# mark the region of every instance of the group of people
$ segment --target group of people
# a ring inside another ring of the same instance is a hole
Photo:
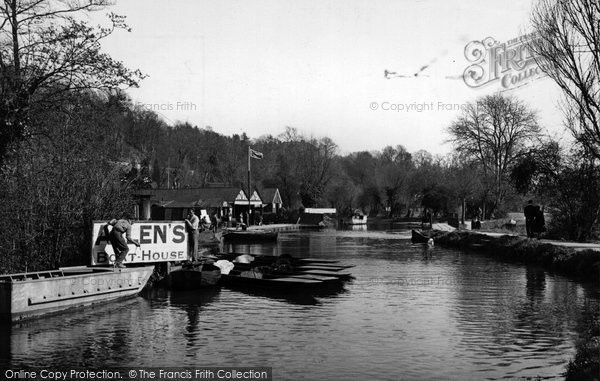
[[[262,213],[258,212],[258,213],[255,212],[251,214],[251,213],[246,212],[242,212],[240,213],[236,224],[236,228],[243,228],[255,224],[260,226],[263,222],[263,218]]]
[[[129,251],[128,244],[133,244],[140,248],[140,242],[131,238],[131,228],[133,223],[131,219],[113,219],[104,226],[104,235],[108,237],[115,254],[115,267],[124,268],[124,262]],[[218,231],[219,223],[216,212],[212,213],[208,221],[200,219],[193,209],[189,209],[185,223],[188,234],[188,248],[193,261],[197,261],[198,245],[200,232],[208,229],[214,233]],[[240,214],[237,226],[245,227],[249,222],[249,213]],[[262,215],[259,214],[257,223],[262,225]],[[228,222],[223,219],[222,220],[225,224]],[[112,230],[108,228],[112,226]]]
[[[525,206],[524,211],[526,226],[526,233],[528,238],[537,238],[546,230],[545,225],[545,220],[543,210],[539,205],[534,205],[533,200],[529,200],[527,205]]]

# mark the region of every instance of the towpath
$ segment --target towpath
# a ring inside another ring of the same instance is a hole
[[[577,251],[590,249],[596,251],[600,252],[600,243],[585,243],[566,241],[551,240],[545,239],[538,240],[543,243],[548,243],[553,245],[571,248]],[[477,230],[477,233],[483,234],[494,237],[499,237],[504,235],[521,236],[516,233],[511,233],[491,232],[482,230],[482,231]],[[456,229],[444,223],[439,223],[437,224],[433,224],[433,229],[441,230],[446,231],[452,231]]]

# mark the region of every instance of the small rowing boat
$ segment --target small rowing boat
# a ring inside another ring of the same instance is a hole
[[[254,288],[272,291],[305,292],[316,291],[331,287],[342,288],[342,283],[340,278],[314,274],[307,274],[299,273],[282,275],[278,274],[263,274],[255,268],[247,270],[236,266],[230,273],[222,275],[222,284],[229,287],[246,289],[249,288]]]
[[[219,257],[233,260],[233,269],[227,274],[222,274],[222,284],[226,286],[248,288],[256,288],[273,291],[316,291],[325,288],[343,288],[343,282],[352,278],[350,273],[343,271],[354,266],[350,265],[341,265],[329,260],[311,262],[309,258],[302,260],[287,255],[279,256],[257,256],[243,255],[233,258],[234,254],[226,254]]]
[[[185,264],[179,269],[172,271],[166,278],[167,287],[179,290],[189,290],[215,286],[219,281],[221,277],[221,272],[219,268],[211,264],[203,263],[188,263],[190,264]]]
[[[361,211],[357,209],[352,216],[342,220],[342,223],[346,225],[366,225],[367,223],[367,216]]]
[[[232,242],[270,242],[277,241],[278,233],[279,232],[267,230],[227,230],[222,233],[223,241]]]
[[[429,239],[429,237],[425,235],[421,232],[413,229],[411,232],[412,233],[412,237],[411,238],[413,243],[427,243]]]
[[[300,258],[292,257],[288,255],[277,256],[263,255],[250,255],[253,259],[253,263],[270,264],[280,259],[288,259],[294,263],[299,265],[306,264],[315,264],[330,265],[334,265],[340,262],[336,260],[327,259],[323,258]],[[222,253],[218,254],[218,258],[227,260],[232,261],[237,257],[249,254],[235,253]]]

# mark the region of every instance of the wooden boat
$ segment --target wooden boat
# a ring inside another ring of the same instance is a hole
[[[287,275],[303,275],[307,274],[312,275],[319,275],[331,277],[334,277],[345,280],[352,279],[352,274],[344,270],[355,266],[351,265],[336,267],[319,266],[318,264],[313,265],[304,265],[302,264],[298,265],[294,264],[284,272],[279,272],[275,271],[276,274]],[[237,270],[250,270],[259,266],[271,266],[273,262],[268,263],[264,262],[254,262],[250,263],[234,263]]]
[[[280,292],[284,291],[289,292],[309,292],[323,290],[329,288],[342,288],[343,284],[340,278],[314,274],[303,274],[299,273],[291,274],[272,274],[268,275],[260,273],[254,269],[241,268],[237,265],[230,273],[222,275],[222,284],[228,287],[246,289],[259,289]]]
[[[0,317],[6,321],[20,321],[77,307],[85,306],[131,296],[138,294],[146,284],[153,272],[154,266],[115,268],[110,267],[102,268],[80,266],[62,268],[55,270],[4,275],[0,276]]]
[[[185,264],[179,269],[173,271],[167,276],[165,280],[167,287],[180,290],[189,290],[214,286],[218,283],[221,277],[221,272],[219,268],[211,264],[201,263],[192,263],[188,264]]]
[[[277,241],[278,232],[269,230],[227,230],[222,233],[223,241],[234,242],[268,242]]]
[[[256,256],[254,261],[247,263],[235,263],[236,270],[241,271],[249,271],[259,267],[270,268],[271,275],[284,276],[323,276],[336,278],[340,280],[349,280],[353,278],[351,273],[344,271],[355,266],[353,265],[342,265],[334,261],[323,259],[313,259],[317,262],[312,262],[310,258],[301,259],[283,255],[285,256]],[[228,260],[234,259],[229,257]]]
[[[294,268],[298,270],[317,270],[330,271],[335,272],[348,269],[356,266],[354,265],[339,265],[341,266],[325,265],[308,264],[304,265],[295,265]]]
[[[414,229],[411,231],[412,235],[412,242],[415,243],[427,243],[429,239],[430,238],[419,231]]]
[[[329,264],[334,265],[339,263],[340,261],[323,258],[300,258],[292,257],[288,255],[277,256],[259,255],[251,255],[254,259],[253,263],[268,264],[269,265],[279,259],[290,259],[293,263],[302,264]],[[218,255],[218,259],[224,259],[232,261],[237,257],[245,254],[241,253],[222,253]]]
[[[356,210],[353,215],[349,217],[342,220],[343,224],[348,225],[366,225],[367,223],[367,216],[363,214],[360,210]]]
[[[353,277],[351,273],[342,271],[337,271],[317,270],[301,270],[303,271],[298,271],[294,274],[318,275],[333,277],[335,277],[341,280],[348,280],[353,279]]]
[[[353,267],[352,265],[341,265],[332,260],[315,258],[295,258],[288,255],[276,256],[249,256],[252,262],[240,263],[234,260],[240,255],[236,253],[221,254],[219,257],[234,262],[234,267],[229,274],[222,274],[222,284],[226,286],[241,288],[245,290],[253,288],[281,292],[310,291],[311,293],[335,289],[342,289],[344,280],[352,279],[351,275],[343,270]]]

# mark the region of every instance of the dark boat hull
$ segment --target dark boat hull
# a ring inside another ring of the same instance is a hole
[[[411,232],[412,234],[412,238],[411,238],[413,243],[427,243],[429,239],[430,238],[418,231],[413,229]]]
[[[222,275],[222,285],[231,288],[245,290],[260,290],[276,292],[303,293],[308,293],[340,288],[343,288],[343,283],[339,278],[322,276],[313,276],[305,274],[288,275],[271,278],[255,278],[234,274]]]
[[[245,231],[232,231],[224,232],[222,236],[224,241],[231,242],[272,242],[277,241],[278,233],[270,231],[257,231],[247,230]]]
[[[322,258],[301,258],[280,256],[260,255],[253,255],[254,259],[253,263],[256,264],[258,263],[263,264],[271,264],[276,261],[282,259],[288,259],[294,264],[300,265],[309,264],[335,265],[339,263],[339,261],[330,259]],[[218,258],[233,261],[237,256],[244,255],[243,253],[223,253],[218,254]]]
[[[241,271],[247,271],[260,266],[265,266],[269,267],[274,265],[277,261],[281,260],[280,264],[289,265],[284,271],[273,270],[273,275],[280,276],[322,276],[334,278],[343,281],[353,279],[352,274],[344,270],[354,267],[354,265],[344,265],[335,260],[316,258],[296,258],[288,256],[253,256],[254,260],[249,263],[235,263],[236,270]],[[233,253],[219,255],[219,258],[233,261],[239,254]]]
[[[198,265],[196,266],[189,266],[172,272],[168,275],[167,284],[169,288],[180,290],[190,290],[213,286],[217,285],[221,278],[221,270],[211,265]]]

